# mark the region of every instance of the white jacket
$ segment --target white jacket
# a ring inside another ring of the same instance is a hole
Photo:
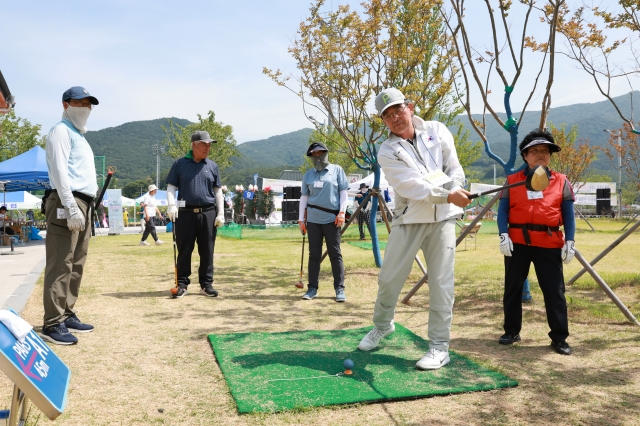
[[[419,160],[411,143],[394,134],[381,145],[378,155],[378,161],[389,184],[393,187],[396,196],[394,214],[392,225],[397,225],[413,223],[430,223],[439,222],[462,215],[463,209],[447,202],[447,194],[463,187],[466,178],[457,156],[453,136],[444,124],[436,121],[425,121],[415,115],[412,119],[416,134],[416,148],[425,165]]]

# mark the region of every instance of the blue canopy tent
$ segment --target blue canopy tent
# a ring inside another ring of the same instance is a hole
[[[19,155],[0,163],[0,182],[4,183],[4,191],[29,191],[50,188],[48,172],[46,161],[46,152],[40,145],[35,147]]]

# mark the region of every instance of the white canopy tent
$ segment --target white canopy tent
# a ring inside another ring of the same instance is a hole
[[[42,201],[40,198],[26,191],[14,191],[0,194],[0,202],[2,205],[6,205],[8,210],[20,210],[39,209],[41,205]]]

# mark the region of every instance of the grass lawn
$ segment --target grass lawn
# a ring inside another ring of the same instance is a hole
[[[173,286],[173,258],[170,233],[162,236],[165,246],[138,247],[139,235],[105,236],[92,239],[77,309],[78,317],[97,326],[92,334],[79,335],[79,345],[52,347],[72,370],[67,408],[56,422],[67,425],[116,424],[412,424],[423,423],[448,424],[637,424],[640,417],[640,328],[632,325],[587,274],[566,290],[573,356],[556,355],[550,348],[544,306],[533,270],[530,275],[534,302],[524,306],[522,343],[511,347],[498,345],[502,321],[503,260],[499,254],[495,223],[484,221],[475,244],[461,245],[456,257],[456,291],[451,348],[484,366],[494,368],[520,382],[516,388],[393,402],[312,408],[275,414],[239,415],[207,339],[209,333],[270,332],[317,329],[336,330],[369,326],[377,289],[377,273],[371,252],[346,243],[342,245],[345,262],[347,303],[334,303],[329,262],[323,262],[319,295],[313,302],[299,299],[303,292],[293,286],[299,278],[301,238],[296,228],[244,231],[242,239],[219,238],[216,244],[215,270],[218,299],[198,295],[197,273],[188,295],[178,301],[169,298],[169,288]],[[596,269],[636,316],[640,318],[640,234],[635,233],[596,265]],[[596,233],[579,219],[576,246],[589,261],[619,236],[624,222],[592,220]],[[396,320],[423,338],[427,338],[428,288],[421,288],[408,305],[397,305]],[[42,322],[42,282],[41,278],[21,315],[39,329]],[[0,379],[0,408],[9,407],[12,387],[4,375]],[[564,269],[567,281],[581,268],[576,259]],[[30,414],[29,423],[51,424],[35,410]],[[415,265],[404,291],[422,277]],[[357,226],[348,230],[347,239],[357,240]],[[386,240],[386,231],[380,226],[381,239]],[[198,270],[196,253],[193,270]]]

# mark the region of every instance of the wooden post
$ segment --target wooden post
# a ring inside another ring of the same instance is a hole
[[[632,227],[619,237],[589,263],[591,267],[594,265],[619,244],[637,229],[640,225],[640,221],[637,221]],[[568,281],[566,285],[571,285],[587,271],[586,267],[581,270]]]
[[[578,250],[575,250],[575,256],[578,260],[605,292],[612,300],[629,320],[635,325],[640,326],[640,322],[639,322],[622,302],[615,294],[612,290],[591,266],[583,257]]]

